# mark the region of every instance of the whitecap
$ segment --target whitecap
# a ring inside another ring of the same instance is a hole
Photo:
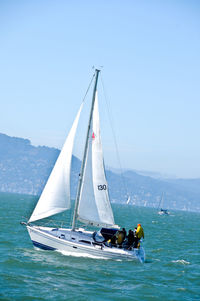
[[[164,250],[162,249],[164,248],[160,248],[152,250],[153,253],[159,253]]]
[[[109,259],[102,256],[102,257],[97,256],[99,257],[86,253],[76,253],[67,251],[55,250],[59,253],[60,253],[65,256],[81,257],[96,259],[104,259],[106,260]]]
[[[184,287],[180,288],[177,288],[177,291],[186,291],[186,288],[182,288]]]
[[[179,263],[184,265],[188,265],[191,263],[187,261],[182,259],[182,260],[171,261],[174,263]]]

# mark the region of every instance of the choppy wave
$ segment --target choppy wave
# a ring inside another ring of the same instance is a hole
[[[98,300],[145,300],[161,300],[165,301],[178,300],[199,300],[199,247],[197,239],[199,232],[200,221],[199,214],[184,212],[174,212],[175,218],[171,219],[167,217],[160,218],[155,209],[129,206],[113,205],[116,223],[128,229],[133,229],[139,220],[144,227],[145,237],[143,244],[146,255],[146,262],[142,265],[134,261],[112,260],[101,258],[88,254],[71,254],[67,252],[59,252],[34,249],[26,229],[19,224],[22,215],[30,215],[31,201],[25,197],[20,200],[16,195],[12,198],[0,200],[0,237],[0,300],[41,300],[45,301],[78,300],[89,301]]]
[[[182,260],[172,260],[173,263],[177,263],[185,265],[190,265],[190,262],[189,262],[185,260],[181,259]]]
[[[92,255],[88,253],[76,253],[67,251],[55,250],[59,253],[60,253],[65,256],[81,257],[96,259],[99,259],[108,260],[108,258],[97,256]]]
[[[164,250],[162,249],[164,248],[160,248],[152,250],[152,253],[159,253]]]

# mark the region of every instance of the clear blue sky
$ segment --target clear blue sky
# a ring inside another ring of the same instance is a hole
[[[132,0],[119,1],[110,0],[40,1],[0,0],[0,103],[1,107],[0,132],[13,136],[29,138],[34,145],[43,145],[61,147],[87,88],[93,72],[92,66],[103,66],[102,75],[110,106],[122,164],[124,168],[154,171],[185,178],[200,177],[200,1],[168,0],[170,1]],[[113,157],[113,147],[110,141],[110,131],[104,131],[104,149],[107,165],[117,167]]]

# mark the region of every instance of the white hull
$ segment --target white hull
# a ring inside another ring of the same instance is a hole
[[[85,256],[90,255],[97,258],[115,259],[119,259],[138,260],[143,263],[145,259],[145,253],[143,248],[135,249],[129,250],[121,248],[113,247],[112,248],[101,243],[95,242],[92,235],[93,233],[88,231],[82,230],[78,231],[73,231],[70,229],[64,229],[60,228],[58,229],[46,227],[42,227],[26,225],[31,239],[35,247],[41,248],[47,250],[56,250],[65,252],[71,255],[80,256]]]
[[[159,211],[158,214],[161,215],[169,215],[169,212],[167,211]]]

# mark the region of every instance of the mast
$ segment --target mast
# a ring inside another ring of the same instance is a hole
[[[159,210],[161,203],[163,200],[163,192],[159,202],[158,209],[156,210]]]
[[[82,187],[83,176],[85,168],[86,157],[88,148],[89,135],[90,131],[91,124],[93,113],[95,98],[97,87],[98,78],[100,70],[96,69],[95,72],[95,82],[93,92],[93,94],[91,108],[89,119],[87,132],[85,145],[83,158],[79,178],[78,188],[76,197],[75,204],[74,212],[72,226],[72,231],[75,231],[75,225],[77,216],[77,212],[80,198],[81,187]]]

